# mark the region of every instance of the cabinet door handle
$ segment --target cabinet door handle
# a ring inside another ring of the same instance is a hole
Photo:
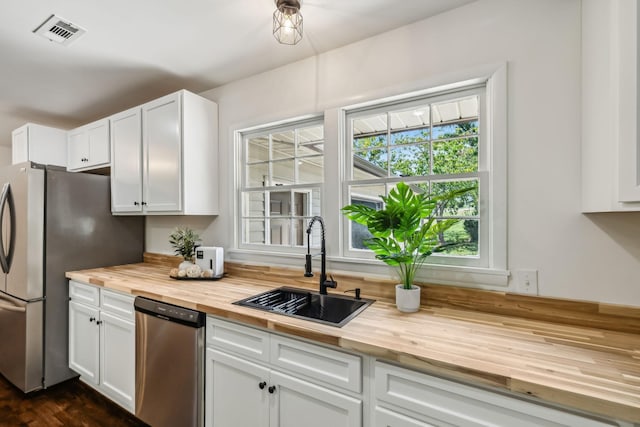
[[[271,394],[275,393],[276,389],[276,386],[270,386],[268,389],[269,393]]]
[[[147,205],[147,202],[142,201],[144,202],[140,203],[144,206]]]
[[[89,320],[91,322],[95,321],[96,320],[95,317],[90,317]]]
[[[267,383],[263,381],[264,382],[260,382],[259,385],[259,387],[261,390],[264,389]]]
[[[95,323],[98,325],[99,325],[103,323],[101,320],[99,320]]]
[[[135,201],[133,202],[134,206],[138,206],[139,204],[139,202]]]

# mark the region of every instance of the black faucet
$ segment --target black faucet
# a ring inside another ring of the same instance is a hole
[[[337,288],[337,282],[333,280],[333,276],[328,281],[326,273],[326,260],[325,237],[325,229],[323,219],[319,216],[314,216],[311,220],[306,231],[307,235],[307,251],[305,263],[305,277],[313,277],[312,268],[312,256],[310,252],[310,236],[313,225],[316,221],[320,223],[321,229],[321,271],[319,283],[320,291],[318,292],[322,295],[327,295],[327,288]]]

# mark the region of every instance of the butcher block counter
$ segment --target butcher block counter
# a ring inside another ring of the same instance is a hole
[[[468,291],[447,287],[434,287],[431,292],[433,304],[428,300],[418,313],[406,314],[397,311],[386,288],[369,280],[360,279],[363,298],[376,298],[376,302],[341,328],[234,305],[233,302],[279,286],[311,287],[315,282],[300,278],[303,270],[263,268],[227,264],[225,277],[215,281],[172,280],[168,275],[170,268],[145,255],[145,263],[69,272],[65,275],[70,279],[190,308],[232,320],[367,354],[425,372],[484,386],[506,390],[612,418],[640,423],[640,310],[634,307],[600,306],[595,310],[588,304],[559,300],[550,306],[549,299],[509,299],[508,295],[485,291]],[[339,284],[337,292],[341,293],[359,282],[335,276]],[[536,315],[536,304],[543,304],[545,314]],[[521,311],[524,315],[503,314]],[[466,292],[479,292],[469,297]],[[473,309],[474,300],[480,309]],[[554,312],[559,320],[553,321]]]

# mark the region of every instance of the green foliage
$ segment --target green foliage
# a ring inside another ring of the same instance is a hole
[[[169,237],[169,242],[174,249],[175,254],[181,256],[188,261],[192,261],[195,251],[196,243],[200,241],[200,236],[188,227],[176,227]]]
[[[450,245],[441,243],[441,235],[460,221],[453,219],[437,219],[437,213],[443,205],[470,192],[474,188],[455,189],[447,193],[435,195],[414,192],[406,183],[401,182],[389,192],[388,196],[380,196],[384,204],[384,208],[380,210],[360,204],[352,204],[342,208],[343,214],[353,221],[366,226],[373,237],[365,240],[364,244],[375,253],[376,258],[395,268],[405,289],[410,289],[413,284],[416,272],[431,254],[442,250]]]

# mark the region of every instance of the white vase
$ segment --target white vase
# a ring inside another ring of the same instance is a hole
[[[420,296],[421,290],[419,286],[413,285],[411,289],[404,289],[402,284],[396,285],[396,305],[398,310],[402,312],[415,312],[419,310],[420,304]]]

